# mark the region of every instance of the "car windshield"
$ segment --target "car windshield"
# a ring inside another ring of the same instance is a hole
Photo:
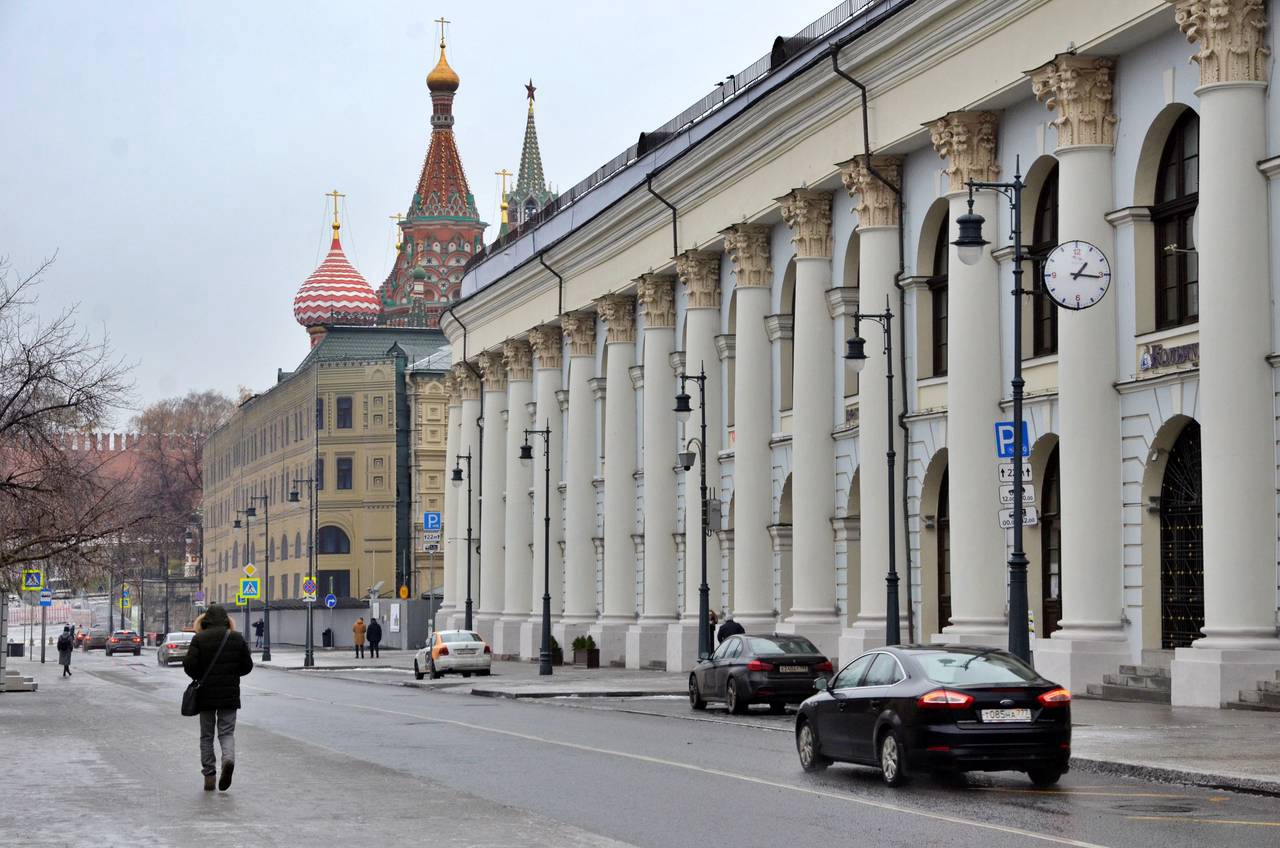
[[[927,678],[939,684],[964,685],[975,685],[1028,682],[1039,680],[1039,676],[1034,670],[1011,655],[1001,652],[971,652],[950,651],[915,655],[916,661],[920,663]]]
[[[791,636],[753,637],[749,637],[751,651],[756,655],[765,654],[816,654],[820,653],[812,643],[803,637]]]
[[[441,634],[442,641],[447,643],[454,642],[479,642],[483,641],[479,634],[472,632],[461,631],[457,632],[446,632]]]

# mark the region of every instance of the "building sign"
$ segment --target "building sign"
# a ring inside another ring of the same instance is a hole
[[[1194,342],[1168,347],[1158,344],[1144,345],[1139,358],[1139,369],[1144,372],[1168,368],[1186,366],[1199,368],[1199,342]]]

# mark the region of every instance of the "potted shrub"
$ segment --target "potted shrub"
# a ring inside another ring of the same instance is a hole
[[[573,662],[575,667],[598,668],[600,661],[600,652],[590,635],[575,637],[572,644],[573,654]]]
[[[550,642],[552,666],[562,666],[564,662],[564,658],[563,651],[557,640],[552,636]]]

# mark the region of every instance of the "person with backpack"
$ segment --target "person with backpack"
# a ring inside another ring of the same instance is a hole
[[[367,626],[366,635],[369,645],[369,654],[370,658],[375,658],[379,656],[379,647],[382,636],[382,628],[377,618],[373,616]]]
[[[59,637],[56,644],[59,657],[59,663],[63,668],[63,677],[68,677],[72,675],[70,668],[72,650],[74,646],[74,638],[72,635],[70,625],[67,625]]]
[[[221,751],[221,774],[216,787],[223,792],[230,787],[236,759],[234,735],[237,711],[241,707],[240,678],[250,673],[254,665],[247,642],[241,634],[236,632],[226,611],[221,605],[213,604],[195,622],[196,634],[191,641],[183,666],[187,675],[199,683],[195,696],[200,722],[200,752],[205,791],[213,791],[218,772],[213,743],[216,734]]]

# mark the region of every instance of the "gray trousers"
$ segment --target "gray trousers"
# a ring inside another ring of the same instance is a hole
[[[221,758],[224,765],[235,760],[235,746],[234,735],[237,711],[233,709],[204,710],[199,713],[200,725],[200,745],[202,773],[208,775],[217,774],[217,761],[215,760],[214,743],[215,729],[221,750]]]

